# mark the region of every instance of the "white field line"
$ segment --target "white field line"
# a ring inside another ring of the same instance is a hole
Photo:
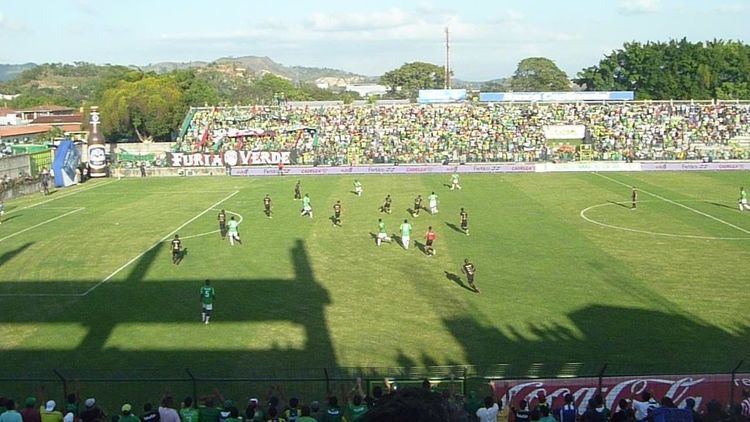
[[[590,223],[598,225],[607,228],[642,234],[675,238],[683,238],[705,240],[729,240],[733,241],[738,240],[750,240],[750,237],[722,237],[706,236],[682,234],[656,232],[625,227],[609,224],[592,219],[586,215],[587,212],[593,209],[609,206],[620,205],[628,205],[630,202],[625,201],[621,202],[610,202],[591,206],[581,210],[579,214],[581,218]],[[700,200],[691,200],[691,202],[705,202]],[[653,201],[638,201],[641,203]]]
[[[4,237],[0,238],[0,242],[1,242],[33,229],[57,220],[64,217],[83,210],[86,208],[84,207],[80,207],[68,212],[49,219],[37,224],[18,231]]]
[[[8,214],[31,208],[60,199],[62,199],[76,194],[82,192],[110,184],[116,181],[112,180],[107,182],[102,183],[76,190],[72,192],[65,193],[40,202],[19,208],[14,209],[5,213]]]
[[[646,191],[639,188],[638,191],[672,204],[693,212],[728,226],[747,234],[750,234],[750,231],[714,216],[703,212],[683,204],[674,201],[657,194]],[[630,185],[610,177],[594,172],[593,174],[603,178],[627,187],[633,187]]]
[[[91,287],[84,292],[79,295],[81,296],[86,296],[102,284],[107,282],[124,269],[150,251],[171,237],[177,232],[189,224],[196,220],[222,203],[236,195],[240,191],[234,191],[234,192],[215,203],[210,206],[175,229],[173,230],[151,246],[134,257],[121,266],[101,281]]]

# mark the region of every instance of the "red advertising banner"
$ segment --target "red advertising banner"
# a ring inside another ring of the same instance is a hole
[[[607,377],[602,378],[600,391],[598,378],[541,379],[529,380],[495,380],[491,382],[497,397],[502,397],[503,406],[513,405],[517,407],[522,398],[528,401],[530,409],[537,405],[539,393],[543,393],[552,409],[563,407],[565,394],[572,394],[580,413],[584,412],[589,400],[599,393],[604,397],[607,408],[615,410],[620,399],[639,399],[642,392],[648,391],[658,400],[665,396],[670,397],[678,407],[684,407],[686,398],[694,398],[697,409],[701,409],[710,401],[715,399],[724,405],[730,402],[733,389],[735,403],[741,401],[741,390],[750,388],[750,374],[737,374],[732,389],[732,379],[730,374],[720,374],[718,375],[685,375],[651,376]]]

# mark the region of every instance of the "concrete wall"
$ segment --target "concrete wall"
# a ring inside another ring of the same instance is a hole
[[[10,178],[15,178],[19,176],[19,173],[30,174],[30,159],[28,155],[20,155],[16,156],[12,156],[3,158],[0,159],[0,178],[4,178],[7,174]]]

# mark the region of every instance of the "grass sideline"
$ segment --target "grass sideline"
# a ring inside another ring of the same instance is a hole
[[[724,371],[749,354],[750,292],[743,283],[750,244],[750,213],[740,213],[735,205],[739,187],[748,181],[745,172],[698,172],[694,173],[606,173],[607,179],[594,174],[466,175],[460,179],[464,189],[450,192],[448,176],[364,176],[364,197],[353,195],[353,177],[313,176],[302,178],[302,191],[311,195],[315,219],[299,217],[300,203],[291,200],[295,178],[166,178],[128,179],[72,194],[62,189],[48,198],[25,198],[5,204],[8,211],[0,228],[0,348],[3,374],[42,374],[59,367],[79,380],[114,372],[165,376],[191,371],[223,377],[247,373],[250,368],[286,369],[511,363],[520,375],[541,370],[544,376],[570,371],[570,361],[586,365],[608,362],[614,373]],[[436,257],[426,257],[417,246],[405,252],[397,244],[373,245],[378,218],[383,218],[393,235],[405,217],[414,224],[413,240],[421,242],[429,224],[437,230]],[[231,247],[213,232],[219,207],[242,216],[243,245]],[[218,291],[215,315],[209,327],[200,324],[199,286],[209,277]],[[427,197],[432,190],[440,196],[440,213],[413,218],[407,213],[417,193]],[[185,240],[187,255],[180,266],[171,265],[167,242],[151,248],[176,230]],[[478,295],[456,281],[464,256],[477,265]],[[637,211],[627,209],[631,184],[658,196],[641,195]],[[336,199],[344,205],[343,227],[333,227],[329,218]],[[457,231],[459,207],[469,211],[471,237]],[[131,384],[105,387],[137,393],[169,385],[156,383],[148,387]],[[272,220],[262,216],[262,197],[268,192],[275,202]],[[393,196],[393,214],[382,214],[377,210],[386,194]]]

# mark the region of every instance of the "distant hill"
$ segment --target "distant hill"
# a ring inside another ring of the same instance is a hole
[[[36,64],[32,63],[26,63],[24,64],[0,64],[0,82],[11,80],[19,76],[22,71],[33,68],[37,66]]]
[[[195,68],[206,68],[218,70],[228,73],[239,74],[250,77],[254,77],[269,73],[289,80],[313,83],[323,80],[329,83],[334,82],[338,84],[361,83],[373,79],[358,74],[336,69],[299,66],[287,66],[276,62],[269,57],[251,56],[243,56],[241,57],[223,57],[209,63],[200,61],[179,63],[180,62],[167,62],[151,64],[139,67],[144,71],[153,71],[159,73],[165,73],[176,69]]]

